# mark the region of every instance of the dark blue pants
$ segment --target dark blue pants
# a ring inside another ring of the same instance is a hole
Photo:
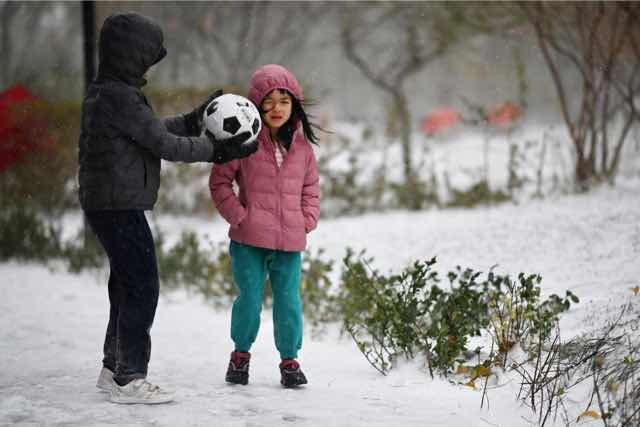
[[[151,349],[151,341],[149,333],[154,319],[159,293],[159,281],[154,242],[150,229],[143,211],[132,210],[110,211],[85,211],[86,218],[105,250],[109,259],[110,271],[108,289],[110,304],[110,315],[104,343],[104,353],[103,366],[115,372],[114,379],[121,386],[135,379],[146,377]]]

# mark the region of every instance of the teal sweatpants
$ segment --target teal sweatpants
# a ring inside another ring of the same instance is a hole
[[[233,305],[231,324],[231,337],[235,344],[235,350],[248,352],[258,333],[266,278],[268,273],[270,279],[273,297],[273,313],[275,345],[282,359],[296,358],[302,343],[303,324],[302,319],[302,305],[300,296],[301,252],[289,252],[255,247],[231,241],[230,246],[231,263],[234,280],[239,293]]]

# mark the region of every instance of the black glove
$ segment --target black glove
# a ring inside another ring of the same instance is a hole
[[[251,133],[247,131],[227,139],[221,140],[217,140],[207,129],[205,133],[213,145],[213,156],[211,161],[217,164],[221,164],[236,159],[240,159],[249,156],[258,150],[258,143],[257,138],[249,143],[245,143],[251,135]]]
[[[206,107],[216,98],[223,94],[223,90],[219,89],[210,95],[208,99],[202,104],[189,113],[183,115],[185,121],[185,125],[189,135],[197,136],[201,134],[203,122],[203,118]]]

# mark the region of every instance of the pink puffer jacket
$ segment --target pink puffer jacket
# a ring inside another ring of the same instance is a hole
[[[219,212],[230,224],[229,237],[236,242],[259,247],[288,251],[304,251],[306,247],[306,234],[316,227],[319,215],[319,180],[315,156],[312,148],[298,128],[291,145],[279,169],[276,162],[274,144],[270,141],[268,128],[264,126],[258,137],[259,149],[247,158],[213,166],[209,183],[212,198]],[[279,65],[268,65],[259,69],[252,77],[249,98],[258,105],[266,95],[274,89],[286,89],[301,101],[302,94],[299,84],[290,72]],[[233,181],[237,182],[239,189],[238,196],[233,189]]]

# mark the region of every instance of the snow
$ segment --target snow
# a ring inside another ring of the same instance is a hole
[[[100,365],[102,340],[108,314],[105,271],[72,275],[60,269],[11,262],[0,264],[0,425],[91,425],[342,426],[526,426],[535,416],[515,400],[519,384],[505,374],[490,382],[489,404],[480,409],[482,391],[438,379],[432,380],[418,362],[403,363],[384,378],[371,367],[350,340],[341,336],[335,324],[324,338],[314,338],[307,332],[300,359],[311,383],[300,391],[280,388],[271,317],[265,310],[261,330],[254,348],[249,386],[226,386],[223,378],[232,344],[229,335],[230,310],[215,311],[199,299],[181,292],[162,294],[152,332],[153,348],[149,379],[176,391],[176,402],[158,406],[120,406],[109,403],[95,387]],[[366,250],[380,271],[399,270],[416,258],[438,257],[437,269],[442,272],[459,265],[485,271],[495,264],[500,273],[536,272],[543,276],[542,288],[545,294],[572,290],[582,301],[562,318],[563,337],[572,336],[594,326],[584,322],[633,297],[629,288],[640,284],[640,182],[631,180],[583,194],[473,209],[381,213],[322,221],[310,238],[311,249],[323,248],[338,267],[347,247]],[[159,217],[160,227],[174,237],[186,228],[208,235],[214,242],[226,240],[226,226],[222,221],[175,217]],[[584,409],[575,405],[573,420]]]
[[[415,170],[425,183],[435,179],[438,196],[444,201],[448,201],[450,197],[447,180],[452,189],[466,190],[486,178],[491,189],[507,192],[510,166],[518,179],[523,180],[522,188],[515,190],[515,199],[529,199],[539,190],[543,194],[566,192],[573,180],[575,159],[575,149],[567,140],[568,135],[564,126],[537,123],[533,120],[525,121],[509,130],[484,127],[460,126],[444,134],[428,137],[417,131],[411,134],[412,159]],[[354,158],[359,171],[355,179],[361,185],[370,184],[376,170],[385,164],[386,178],[389,182],[401,183],[404,179],[403,171],[402,146],[398,140],[392,141],[380,130],[360,123],[332,122],[330,139],[318,150],[319,162],[325,160],[330,171],[345,172],[351,169],[350,159]],[[635,133],[625,144],[621,155],[618,175],[623,179],[640,178],[640,139]],[[510,150],[515,150],[515,160],[510,164]]]

